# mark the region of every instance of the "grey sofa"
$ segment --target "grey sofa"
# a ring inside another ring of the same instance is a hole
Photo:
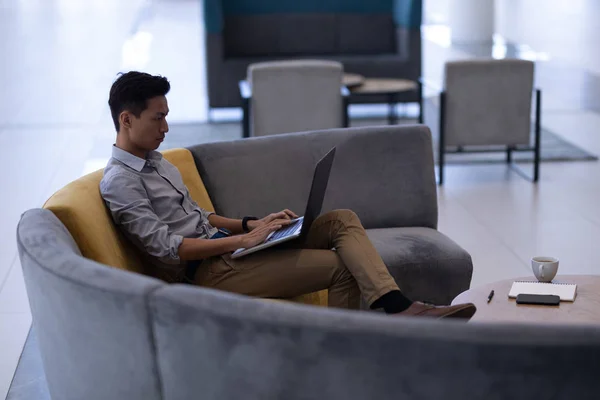
[[[247,67],[253,63],[287,59],[318,58],[342,62],[345,72],[361,74],[367,77],[382,77],[408,79],[416,81],[421,77],[421,40],[422,0],[252,0],[205,0],[203,9],[209,104],[211,108],[241,106],[241,101],[237,86],[239,81],[246,78]],[[411,91],[398,97],[398,102],[418,102],[418,95]],[[386,98],[361,96],[358,102],[387,102]]]
[[[264,215],[287,207],[298,213],[304,212],[316,162],[333,147],[338,146],[323,207],[323,212],[335,209],[350,209],[357,213],[375,246],[402,290],[411,298],[438,304],[449,304],[456,295],[469,288],[473,268],[470,254],[437,230],[437,197],[431,136],[428,127],[416,126],[338,129],[305,133],[278,135],[227,142],[203,144],[189,148],[193,155],[201,177],[218,214],[238,219],[246,215]]]
[[[224,400],[313,399],[351,400],[356,399],[596,399],[600,390],[600,331],[598,327],[510,326],[422,320],[266,301],[185,285],[170,285],[155,279],[105,266],[82,257],[72,237],[51,211],[35,208],[23,214],[17,230],[18,248],[50,393],[54,400],[170,400],[195,398]]]

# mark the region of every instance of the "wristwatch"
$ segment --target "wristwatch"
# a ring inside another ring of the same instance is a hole
[[[248,232],[250,231],[248,227],[248,221],[258,220],[258,218],[250,216],[244,216],[242,220],[242,230],[247,233]]]

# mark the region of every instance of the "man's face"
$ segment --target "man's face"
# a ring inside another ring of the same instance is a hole
[[[166,98],[165,96],[159,96],[151,98],[147,102],[147,108],[141,113],[138,119],[131,113],[130,141],[137,147],[146,151],[156,150],[160,145],[164,139],[165,135],[168,131],[168,125],[166,119],[169,110]]]

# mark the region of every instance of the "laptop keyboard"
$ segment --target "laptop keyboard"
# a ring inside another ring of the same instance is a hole
[[[300,218],[293,223],[289,225],[274,232],[265,242],[265,243],[277,240],[290,235],[294,233],[298,227],[302,225],[303,221],[303,218]]]

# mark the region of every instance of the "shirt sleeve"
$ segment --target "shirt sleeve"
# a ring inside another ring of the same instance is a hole
[[[114,222],[123,229],[126,234],[133,239],[152,256],[160,258],[163,262],[176,264],[180,262],[178,251],[183,240],[183,236],[169,233],[168,225],[161,221],[154,211],[140,178],[126,173],[118,173],[101,181],[100,188],[101,194],[109,209]]]

